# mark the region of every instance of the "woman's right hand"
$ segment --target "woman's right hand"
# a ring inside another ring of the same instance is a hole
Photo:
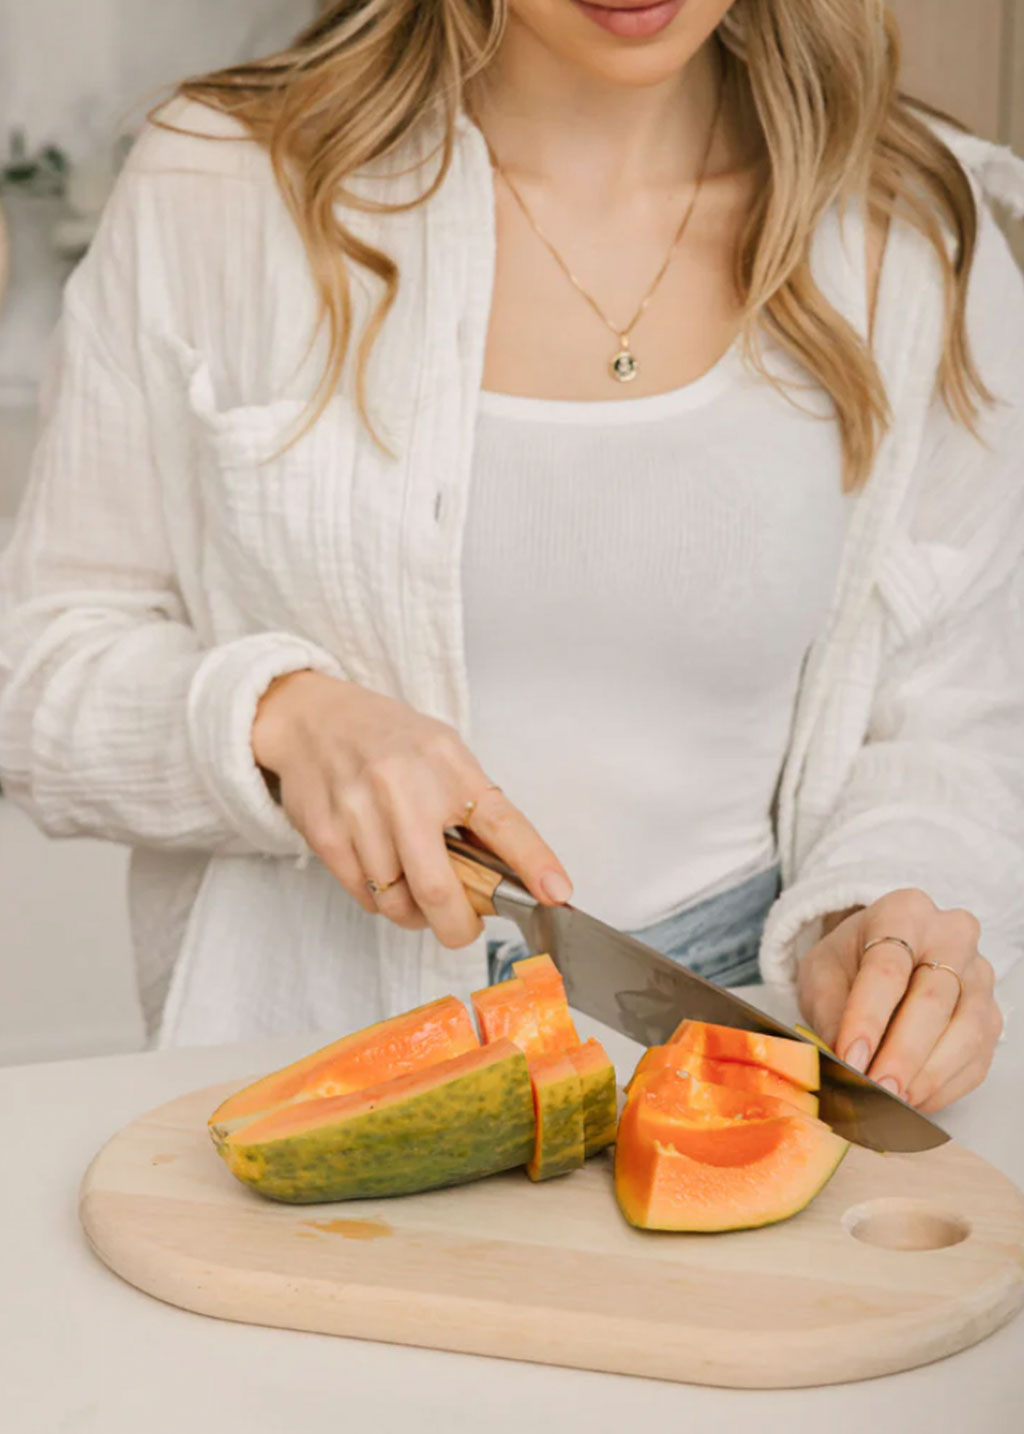
[[[279,778],[282,808],[314,852],[360,905],[410,930],[430,926],[444,946],[455,949],[469,944],[484,929],[450,863],[443,836],[445,827],[466,825],[516,872],[536,899],[550,906],[568,900],[573,888],[560,862],[523,815],[499,789],[489,787],[490,780],[452,726],[419,713],[405,703],[311,670],[279,677],[262,697],[251,733],[256,763]],[[366,880],[386,884],[402,878],[374,897]],[[471,801],[477,803],[467,824],[464,811]]]

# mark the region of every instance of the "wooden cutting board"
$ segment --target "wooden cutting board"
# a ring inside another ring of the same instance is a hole
[[[926,1363],[977,1343],[1024,1306],[1024,1197],[1006,1177],[956,1143],[913,1156],[884,1156],[853,1147],[830,1184],[804,1212],[774,1227],[715,1235],[669,1235],[635,1231],[624,1222],[614,1201],[610,1157],[597,1157],[585,1170],[535,1186],[519,1171],[457,1188],[397,1199],[299,1207],[270,1204],[235,1181],[214,1151],[204,1124],[210,1112],[241,1082],[195,1092],[160,1108],[125,1128],[98,1154],[83,1182],[80,1208],[84,1229],[98,1255],[125,1280],[160,1299],[202,1314],[258,1324],[705,1384],[756,1388],[810,1386],[863,1379]]]

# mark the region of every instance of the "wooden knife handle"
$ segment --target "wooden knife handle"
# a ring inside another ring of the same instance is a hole
[[[471,905],[479,916],[495,915],[495,908],[492,897],[494,892],[503,879],[502,875],[462,855],[449,852],[449,859],[455,872],[463,886]]]
[[[467,829],[455,828],[445,832],[445,841],[453,868],[466,891],[473,909],[481,916],[496,914],[492,896],[503,880],[526,890],[519,877],[502,859],[483,845]]]

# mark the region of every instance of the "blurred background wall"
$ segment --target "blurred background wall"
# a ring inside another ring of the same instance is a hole
[[[983,137],[1010,145],[1024,156],[1024,0],[890,0],[889,7],[901,25],[904,47],[904,89],[943,110]],[[1024,264],[1024,226],[1015,223],[1007,229],[1018,259]]]
[[[21,152],[20,180],[4,182],[0,195],[13,234],[11,285],[0,318],[0,549],[24,485],[33,435],[35,390],[46,341],[58,313],[61,285],[90,231],[119,158],[118,129],[132,130],[165,87],[184,75],[278,47],[310,18],[319,0],[0,0],[0,170]],[[11,804],[0,798],[0,1063],[137,1048],[141,1034],[132,985],[124,902],[124,852],[101,842],[48,842]],[[906,30],[906,88],[947,110],[987,137],[1013,143],[1024,154],[1024,0],[894,0],[891,7]]]
[[[1024,140],[1024,4],[1019,0],[890,0],[889,7],[902,25],[905,48],[905,88],[950,113],[981,135],[1006,142]]]
[[[119,124],[144,110],[165,86],[187,74],[281,46],[316,10],[314,0],[123,0],[0,0],[0,142],[16,125],[24,128],[32,141],[57,141],[75,159],[82,159],[109,142]]]

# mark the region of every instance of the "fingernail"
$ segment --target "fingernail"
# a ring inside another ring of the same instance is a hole
[[[568,901],[572,894],[573,890],[572,886],[565,876],[556,871],[546,871],[541,878],[541,887],[551,901],[560,904]]]
[[[890,1075],[876,1082],[879,1086],[895,1095],[899,1094],[900,1088],[898,1080]]]
[[[846,1063],[861,1073],[866,1071],[870,1053],[867,1041],[863,1038],[858,1038],[848,1050],[844,1059]]]

